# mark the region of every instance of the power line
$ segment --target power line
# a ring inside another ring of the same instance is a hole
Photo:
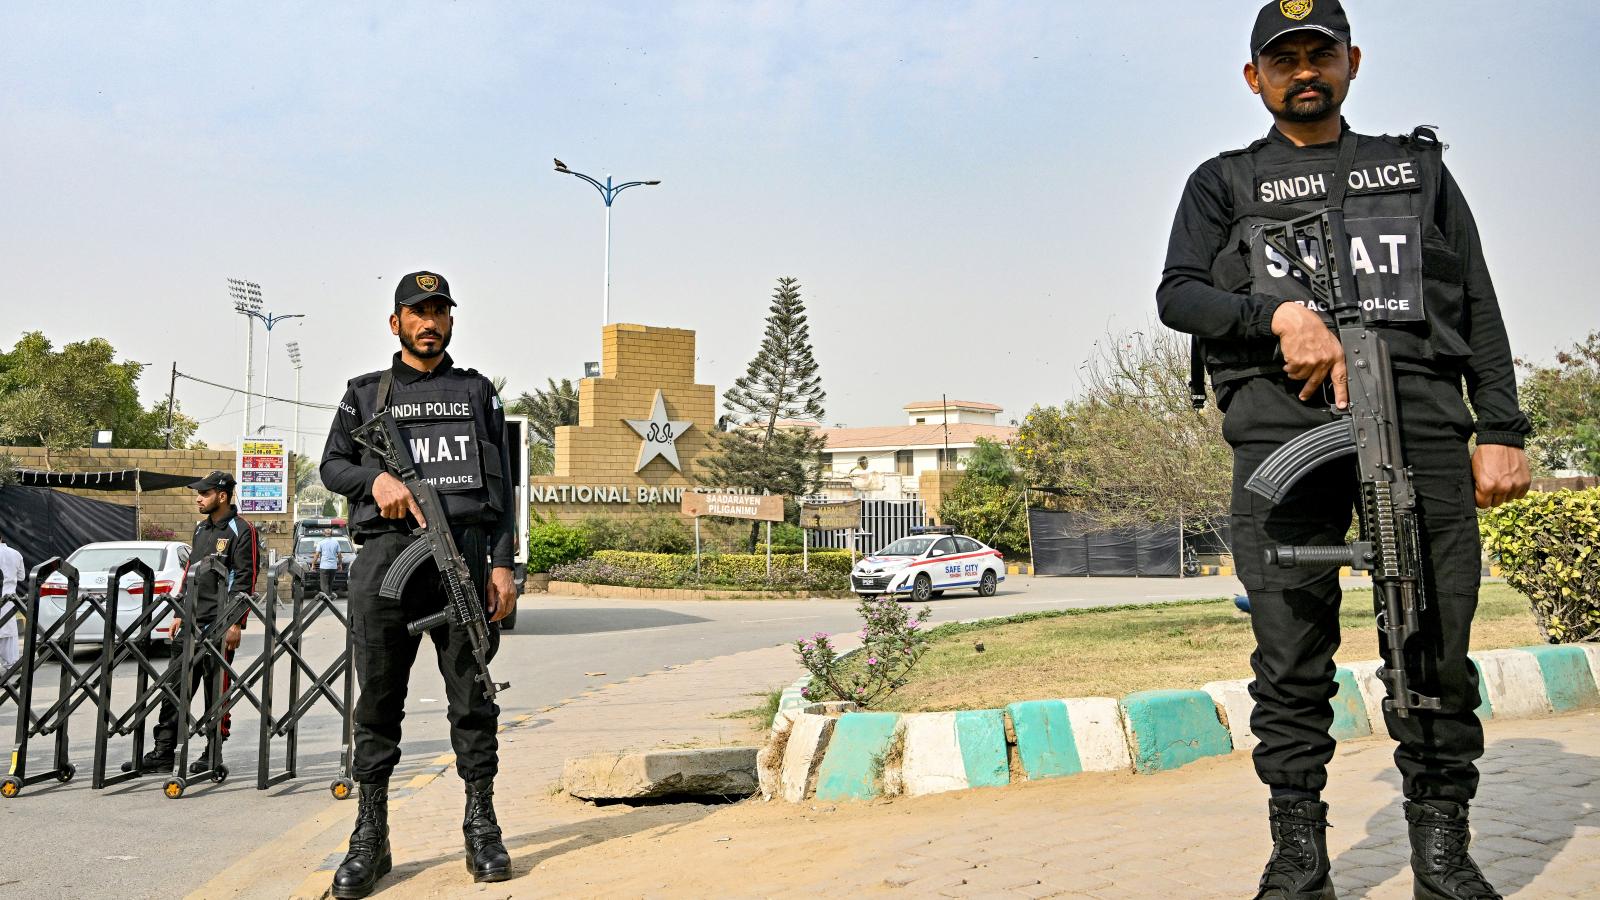
[[[178,371],[176,377],[236,393],[245,393],[241,389],[198,378]],[[268,400],[312,408],[328,410],[337,410],[337,405],[298,401],[276,397],[267,397]],[[252,395],[266,397],[266,395],[254,394]]]

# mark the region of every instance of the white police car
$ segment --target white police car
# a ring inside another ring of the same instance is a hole
[[[999,583],[1005,579],[1004,561],[1000,552],[968,536],[956,534],[952,528],[915,528],[911,536],[898,539],[857,563],[851,574],[851,589],[861,597],[884,594],[906,595],[919,602],[934,598],[951,589],[975,589],[981,597],[994,596]]]

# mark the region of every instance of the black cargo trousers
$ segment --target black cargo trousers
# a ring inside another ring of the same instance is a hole
[[[410,672],[423,636],[408,635],[406,624],[443,609],[444,594],[438,571],[431,561],[420,565],[397,601],[379,597],[379,588],[392,563],[415,538],[407,534],[385,533],[366,538],[349,572],[349,583],[353,660],[359,691],[353,715],[355,782],[368,783],[386,781],[401,758],[401,728]],[[429,631],[445,686],[448,719],[458,773],[463,780],[473,781],[497,775],[497,704],[484,699],[466,630],[452,624]],[[466,559],[482,603],[487,595],[487,538],[480,529],[468,527],[451,529],[458,548]],[[491,658],[499,645],[499,624],[489,623]]]
[[[1255,638],[1252,731],[1260,740],[1253,758],[1260,779],[1270,786],[1317,793],[1327,784],[1326,765],[1334,753],[1332,698],[1336,691],[1334,654],[1340,645],[1339,614],[1341,594],[1336,571],[1268,567],[1262,552],[1273,545],[1343,544],[1358,494],[1353,457],[1326,464],[1306,476],[1275,506],[1245,489],[1245,483],[1270,452],[1303,431],[1330,421],[1326,397],[1304,404],[1285,376],[1258,376],[1219,387],[1218,401],[1225,414],[1223,432],[1234,451],[1232,502],[1233,552],[1239,576],[1249,593]],[[1409,719],[1385,716],[1407,798],[1466,802],[1475,795],[1483,743],[1477,670],[1467,654],[1480,577],[1480,548],[1468,443],[1474,426],[1457,379],[1401,374],[1396,382],[1403,455],[1413,474],[1422,536],[1425,609],[1421,613],[1421,632],[1408,642],[1408,672],[1413,689],[1442,699],[1439,712],[1414,711]]]
[[[197,646],[188,675],[190,681],[191,705],[196,694],[204,694],[204,709],[209,711],[218,701],[219,691],[224,694],[231,689],[231,678],[228,669],[221,667],[210,652]],[[164,697],[158,712],[157,722],[153,730],[154,747],[160,750],[171,750],[179,743],[180,713],[178,704]],[[218,737],[225,742],[231,734],[231,711],[224,714],[218,726]],[[230,667],[233,663],[235,651],[222,646],[222,655]],[[211,622],[201,622],[196,624],[202,635],[212,627]],[[176,657],[181,651],[176,637],[170,652]],[[221,645],[223,637],[219,632],[213,641],[213,645]],[[175,682],[171,689],[177,693],[181,688]],[[220,679],[216,677],[220,668]],[[186,621],[184,627],[190,627]]]

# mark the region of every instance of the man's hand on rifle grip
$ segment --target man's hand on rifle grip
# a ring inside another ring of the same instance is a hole
[[[1526,496],[1531,482],[1531,475],[1526,453],[1522,448],[1493,444],[1480,444],[1475,449],[1471,461],[1475,491],[1475,503],[1480,508],[1490,508]]]
[[[1293,379],[1305,382],[1299,395],[1303,402],[1315,397],[1325,380],[1332,380],[1337,409],[1348,408],[1348,380],[1343,349],[1338,339],[1317,313],[1296,302],[1282,302],[1274,312],[1271,323],[1273,333],[1278,337],[1285,362],[1284,371]]]
[[[508,567],[496,567],[491,570],[488,586],[488,604],[491,621],[500,621],[516,609],[517,598],[513,581],[513,570]]]
[[[383,472],[375,479],[372,486],[372,492],[374,500],[384,517],[394,519],[404,518],[408,512],[415,518],[420,526],[426,527],[426,520],[413,495],[401,480],[388,472]]]

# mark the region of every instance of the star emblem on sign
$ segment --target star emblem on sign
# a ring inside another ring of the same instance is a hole
[[[662,390],[657,389],[650,417],[644,420],[623,419],[643,440],[635,471],[640,471],[652,460],[659,456],[663,458],[676,469],[682,470],[675,444],[676,439],[694,425],[691,420],[669,420]]]

